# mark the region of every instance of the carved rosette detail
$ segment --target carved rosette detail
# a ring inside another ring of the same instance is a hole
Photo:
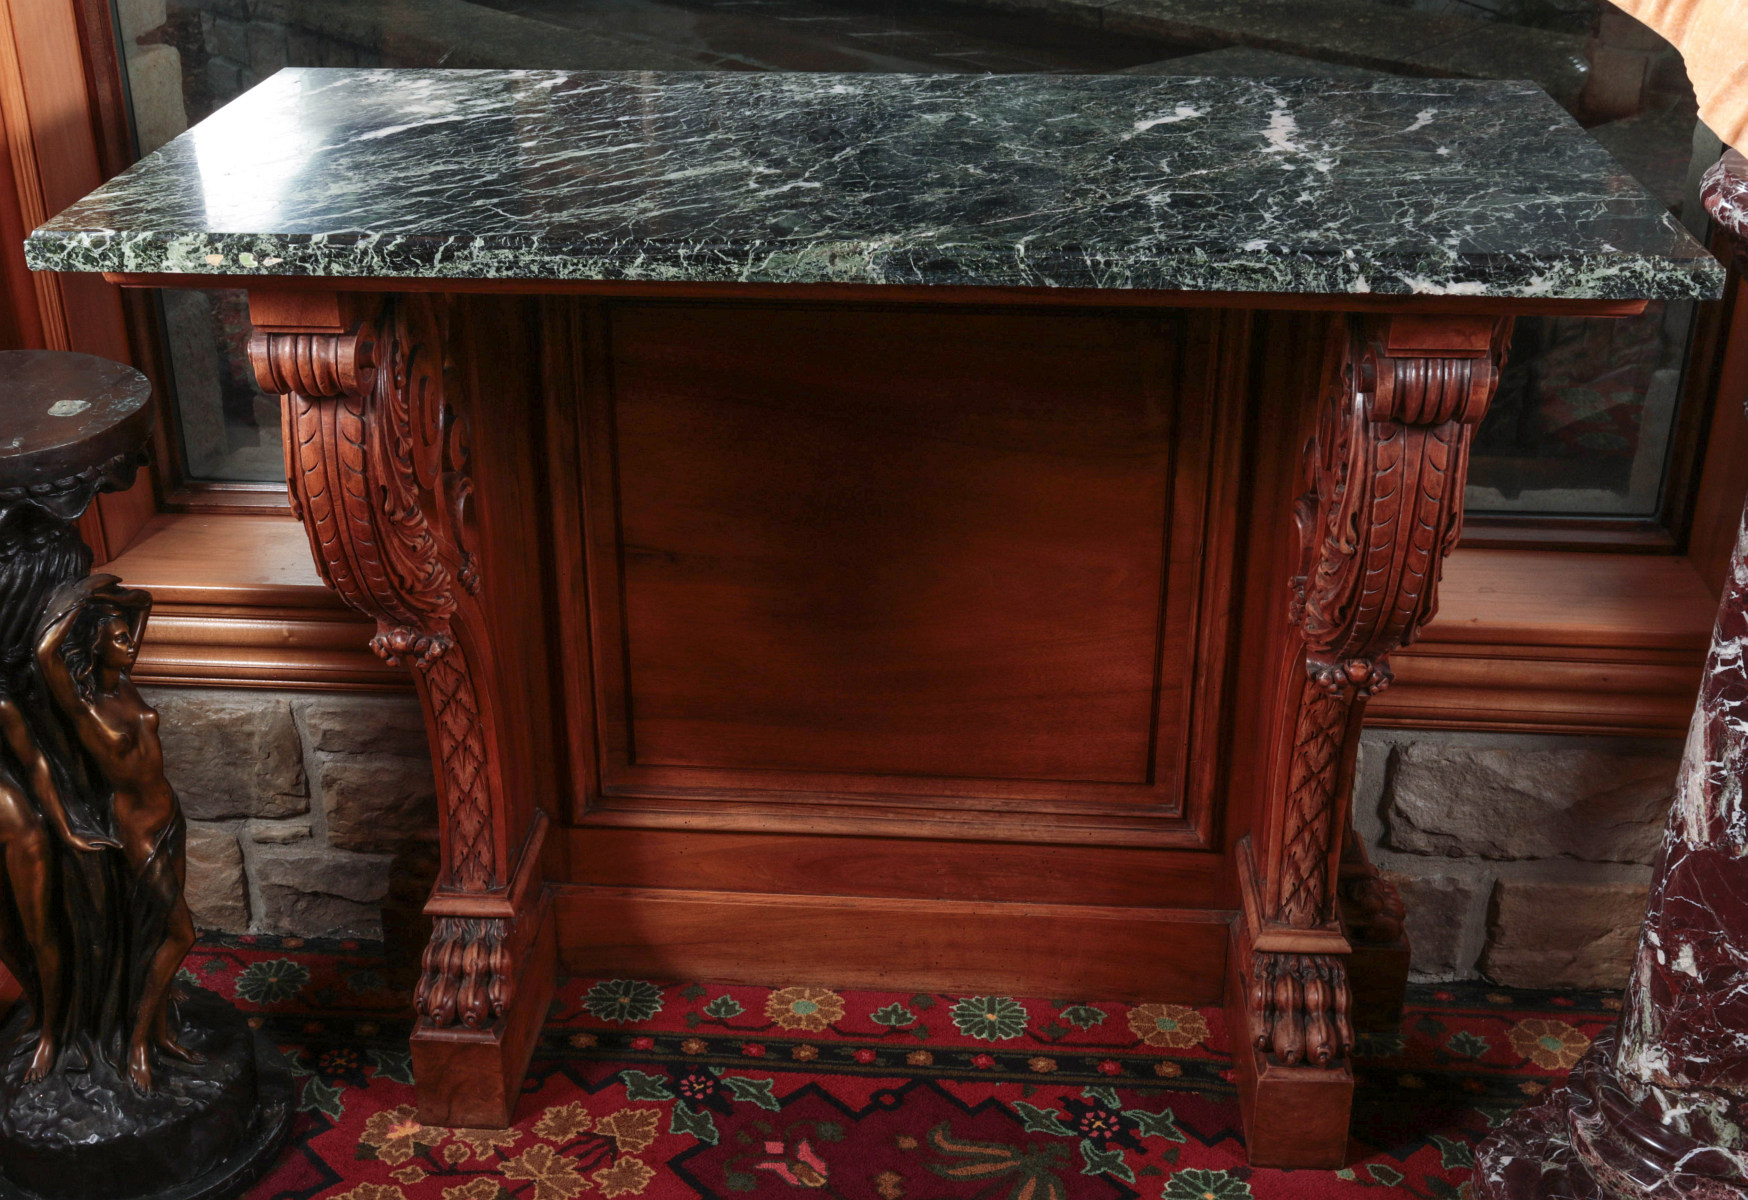
[[[438,917],[422,957],[422,974],[415,990],[415,1008],[422,1021],[439,1028],[459,1024],[473,1030],[488,1027],[507,1013],[515,989],[509,923],[497,918]]]
[[[288,483],[294,509],[305,525],[320,574],[345,602],[378,622],[371,648],[390,663],[406,663],[425,697],[437,753],[437,781],[445,812],[445,888],[479,892],[502,885],[492,840],[492,767],[480,700],[480,651],[466,632],[478,622],[472,610],[479,577],[472,546],[471,493],[465,425],[444,398],[442,313],[423,298],[396,298],[378,316],[343,333],[254,333],[250,352],[262,389],[284,394],[284,440]]]
[[[1250,974],[1252,1026],[1255,1047],[1286,1066],[1309,1064],[1325,1066],[1351,1052],[1355,1038],[1349,1011],[1350,989],[1340,956],[1256,953]]]

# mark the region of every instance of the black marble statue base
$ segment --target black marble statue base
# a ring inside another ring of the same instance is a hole
[[[1473,1191],[1486,1200],[1741,1200],[1748,1188],[1737,1157],[1724,1147],[1740,1141],[1734,1101],[1723,1099],[1720,1112],[1710,1113],[1697,1096],[1685,1096],[1685,1103],[1667,1108],[1653,1091],[1638,1099],[1615,1070],[1616,1030],[1600,1035],[1563,1084],[1538,1103],[1520,1110],[1478,1148]]]
[[[295,1108],[294,1080],[280,1053],[227,1002],[205,989],[190,987],[177,1007],[183,1029],[178,1041],[206,1058],[197,1068],[155,1054],[153,1092],[142,1096],[113,1065],[97,1055],[79,1070],[79,1051],[63,1052],[61,1069],[36,1084],[20,1084],[36,1039],[23,1033],[28,1014],[18,1010],[0,1031],[0,1045],[13,1044],[0,1096],[0,1200],[215,1200],[237,1196],[272,1165],[288,1133]]]

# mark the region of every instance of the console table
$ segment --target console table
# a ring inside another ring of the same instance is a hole
[[[1491,398],[1515,313],[1629,314],[1650,298],[1715,297],[1722,270],[1550,100],[1527,84],[1454,81],[284,70],[33,233],[30,265],[149,287],[247,287],[260,385],[282,396],[290,494],[325,580],[378,623],[377,652],[411,668],[437,759],[443,851],[412,1049],[423,1121],[505,1123],[558,970],[1226,1004],[1252,1161],[1273,1165],[1339,1165],[1352,1095],[1353,998],[1376,963],[1403,965],[1399,907],[1343,831],[1365,699],[1389,683],[1388,656],[1433,616],[1441,560],[1458,535],[1469,439]]]

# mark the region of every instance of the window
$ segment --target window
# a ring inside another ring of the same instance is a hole
[[[1139,15],[1119,31],[1093,0],[992,0],[956,3],[831,0],[360,0],[343,6],[317,0],[115,0],[137,148],[149,151],[282,66],[527,66],[749,70],[1134,72],[1147,74],[1480,75],[1535,79],[1574,113],[1638,180],[1690,223],[1698,221],[1690,163],[1707,155],[1680,56],[1647,29],[1596,0],[1303,0],[1300,23],[1235,0],[1194,28],[1177,19],[1168,36]],[[1678,523],[1691,441],[1700,413],[1687,361],[1703,316],[1698,305],[1654,304],[1640,317],[1617,320],[1534,318],[1520,320],[1498,398],[1474,445],[1468,501],[1475,528],[1658,530]],[[245,358],[246,312],[239,292],[165,293],[159,300],[163,340],[176,394],[178,468],[186,484],[277,486],[281,476],[277,403],[259,393]],[[1365,22],[1332,21],[1331,7],[1376,9]]]

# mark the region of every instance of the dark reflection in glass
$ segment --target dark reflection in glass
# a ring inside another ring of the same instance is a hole
[[[1642,316],[1615,320],[1541,317],[1521,319],[1516,325],[1509,358],[1496,399],[1474,442],[1468,496],[1469,510],[1574,515],[1654,516],[1658,508],[1671,431],[1678,402],[1692,313],[1692,303],[1652,303]]]
[[[1239,0],[1165,20],[1098,0],[413,0],[115,0],[137,138],[146,153],[283,66],[991,72],[1069,72],[1356,77],[1381,74],[1477,76],[1535,80],[1559,100],[1650,190],[1680,214],[1693,141],[1694,101],[1678,55],[1655,35],[1600,0],[1301,0],[1294,6]],[[1680,303],[1623,320],[1529,319],[1520,321],[1501,393],[1474,446],[1469,501],[1471,512],[1652,517],[1659,509],[1694,306]],[[181,292],[162,297],[187,476],[194,479],[276,482],[281,474],[276,404],[258,392],[243,354],[244,311],[237,294]]]

